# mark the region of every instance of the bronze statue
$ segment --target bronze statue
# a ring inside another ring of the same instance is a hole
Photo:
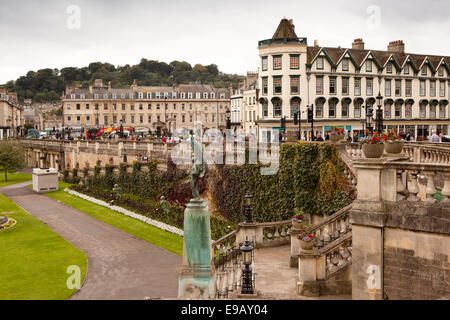
[[[204,161],[203,160],[203,152],[202,145],[199,141],[195,140],[193,136],[191,138],[191,145],[192,149],[194,152],[194,156],[192,160],[193,165],[190,172],[188,169],[187,174],[191,174],[190,181],[192,193],[194,199],[200,199],[200,196],[198,188],[199,179],[203,177],[205,177],[204,176],[206,172],[206,165]],[[196,163],[195,151],[195,147],[200,148],[201,156],[201,163],[199,164]]]

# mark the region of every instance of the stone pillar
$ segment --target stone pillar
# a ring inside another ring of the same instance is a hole
[[[297,288],[297,292],[299,295],[311,297],[318,297],[320,293],[319,287],[317,267],[317,260],[318,256],[312,251],[305,251],[301,250],[298,259],[299,272],[298,277]]]
[[[254,247],[257,248],[263,243],[263,228],[261,227],[256,223],[246,223],[244,222],[239,224],[239,227],[236,236],[236,245],[238,245],[242,243],[247,239],[251,242]]]
[[[352,299],[359,300],[378,300],[383,299],[383,229],[385,225],[384,209],[382,201],[397,201],[397,173],[395,169],[386,169],[385,165],[388,161],[381,159],[362,159],[364,160],[355,161],[353,165],[357,170],[358,181],[363,183],[357,183],[358,198],[354,201],[350,214],[350,221],[352,224]]]
[[[214,274],[214,269],[212,266],[212,261],[213,251],[211,246],[210,223],[210,218],[207,204],[202,199],[192,199],[185,209],[184,218],[184,229],[183,256],[179,279],[178,298],[191,299],[214,299],[216,292]]]

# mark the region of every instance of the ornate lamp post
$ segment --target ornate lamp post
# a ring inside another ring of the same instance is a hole
[[[240,249],[242,253],[242,260],[245,266],[244,267],[242,271],[242,286],[241,293],[244,294],[253,294],[254,292],[252,274],[252,270],[250,266],[252,264],[253,248],[247,238],[244,243],[242,247]]]
[[[245,222],[247,223],[251,223],[253,222],[252,217],[252,213],[251,202],[253,197],[250,192],[251,191],[247,191],[247,194],[245,195],[246,211],[246,218]]]
[[[123,139],[123,119],[120,119],[120,138]]]
[[[373,131],[373,108],[370,106],[366,106],[367,113],[366,114],[366,126],[367,130],[371,135]]]
[[[226,124],[226,129],[231,129],[231,122],[230,115],[230,111],[227,107],[226,109],[226,117],[227,115]]]
[[[376,120],[376,130],[380,136],[383,129],[383,113],[381,109],[382,102],[383,98],[379,92],[378,96],[376,97],[377,101]]]

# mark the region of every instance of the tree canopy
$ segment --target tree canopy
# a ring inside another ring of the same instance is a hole
[[[239,75],[224,74],[219,71],[218,66],[214,64],[206,65],[197,64],[193,67],[188,62],[182,61],[162,62],[143,58],[138,64],[134,65],[115,66],[109,63],[93,62],[83,68],[71,67],[65,67],[60,70],[48,68],[36,71],[30,71],[25,75],[6,83],[7,90],[17,92],[20,103],[25,99],[30,99],[38,103],[60,101],[61,96],[67,85],[79,84],[85,89],[96,79],[102,78],[105,83],[111,81],[112,86],[118,88],[129,88],[135,78],[139,85],[156,86],[170,86],[178,84],[197,83],[212,84],[219,88],[227,87],[231,84],[235,89],[244,77]]]
[[[5,176],[5,181],[7,181],[7,171],[15,170],[23,168],[25,165],[25,153],[21,145],[16,142],[9,140],[0,140],[0,167],[3,167]]]

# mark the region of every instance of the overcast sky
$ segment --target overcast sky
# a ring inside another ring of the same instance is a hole
[[[240,74],[257,69],[258,61],[257,41],[271,38],[282,17],[293,19],[298,37],[307,37],[310,46],[316,38],[321,46],[350,47],[353,39],[362,37],[368,49],[385,50],[389,41],[402,39],[405,43],[407,52],[450,56],[450,1],[446,0],[331,0],[275,0],[129,0],[125,1],[113,0],[0,0],[0,84],[15,79],[29,71],[50,67],[59,69],[69,66],[83,67],[94,61],[108,62],[115,65],[136,64],[142,58],[170,62],[174,60],[205,64],[216,63],[223,72]]]

